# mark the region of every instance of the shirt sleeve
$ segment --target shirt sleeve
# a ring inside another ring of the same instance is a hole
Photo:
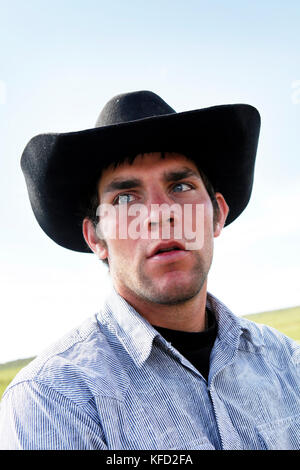
[[[17,384],[6,391],[2,399],[0,407],[0,450],[106,450],[107,448],[104,442],[104,435],[101,427],[83,408],[49,387],[37,382],[30,381]]]

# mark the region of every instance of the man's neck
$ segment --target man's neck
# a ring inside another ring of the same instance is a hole
[[[120,295],[143,317],[152,325],[180,331],[195,332],[204,331],[206,322],[206,308],[207,286],[207,282],[205,282],[200,292],[192,298],[184,302],[170,305],[155,303],[137,296],[133,293],[131,291],[117,290]]]

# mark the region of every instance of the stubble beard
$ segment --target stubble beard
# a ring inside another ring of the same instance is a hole
[[[185,281],[182,281],[179,275],[179,280],[175,278],[173,281],[169,281],[167,286],[162,285],[159,279],[153,279],[145,273],[144,266],[143,264],[140,265],[134,282],[130,282],[130,278],[123,276],[123,279],[127,279],[126,286],[134,295],[147,302],[164,305],[175,305],[184,304],[199,294],[206,280],[211,265],[212,255],[206,264],[201,258],[199,253],[195,253],[195,261]]]

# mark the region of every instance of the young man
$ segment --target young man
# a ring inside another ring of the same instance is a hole
[[[37,136],[27,146],[22,157],[22,164],[34,213],[43,230],[56,242],[72,250],[93,252],[108,264],[113,288],[102,310],[94,317],[46,351],[19,374],[4,394],[0,419],[1,447],[9,449],[227,449],[298,449],[300,444],[299,423],[299,345],[278,332],[236,316],[207,291],[207,278],[212,260],[214,238],[244,210],[250,198],[259,128],[259,114],[249,105],[227,105],[178,114],[156,95],[149,92],[136,92],[115,97],[103,109],[95,129],[67,134]]]

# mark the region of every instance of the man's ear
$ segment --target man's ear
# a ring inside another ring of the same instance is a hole
[[[222,194],[217,192],[216,194],[215,192],[215,197],[218,204],[219,210],[218,217],[215,223],[214,230],[214,237],[218,237],[220,234],[224,226],[229,210],[229,208]]]
[[[93,252],[97,255],[99,259],[103,260],[107,258],[108,256],[108,252],[107,247],[105,241],[100,239],[97,235],[93,222],[88,218],[83,219],[82,229],[83,235],[85,240],[87,244]]]

